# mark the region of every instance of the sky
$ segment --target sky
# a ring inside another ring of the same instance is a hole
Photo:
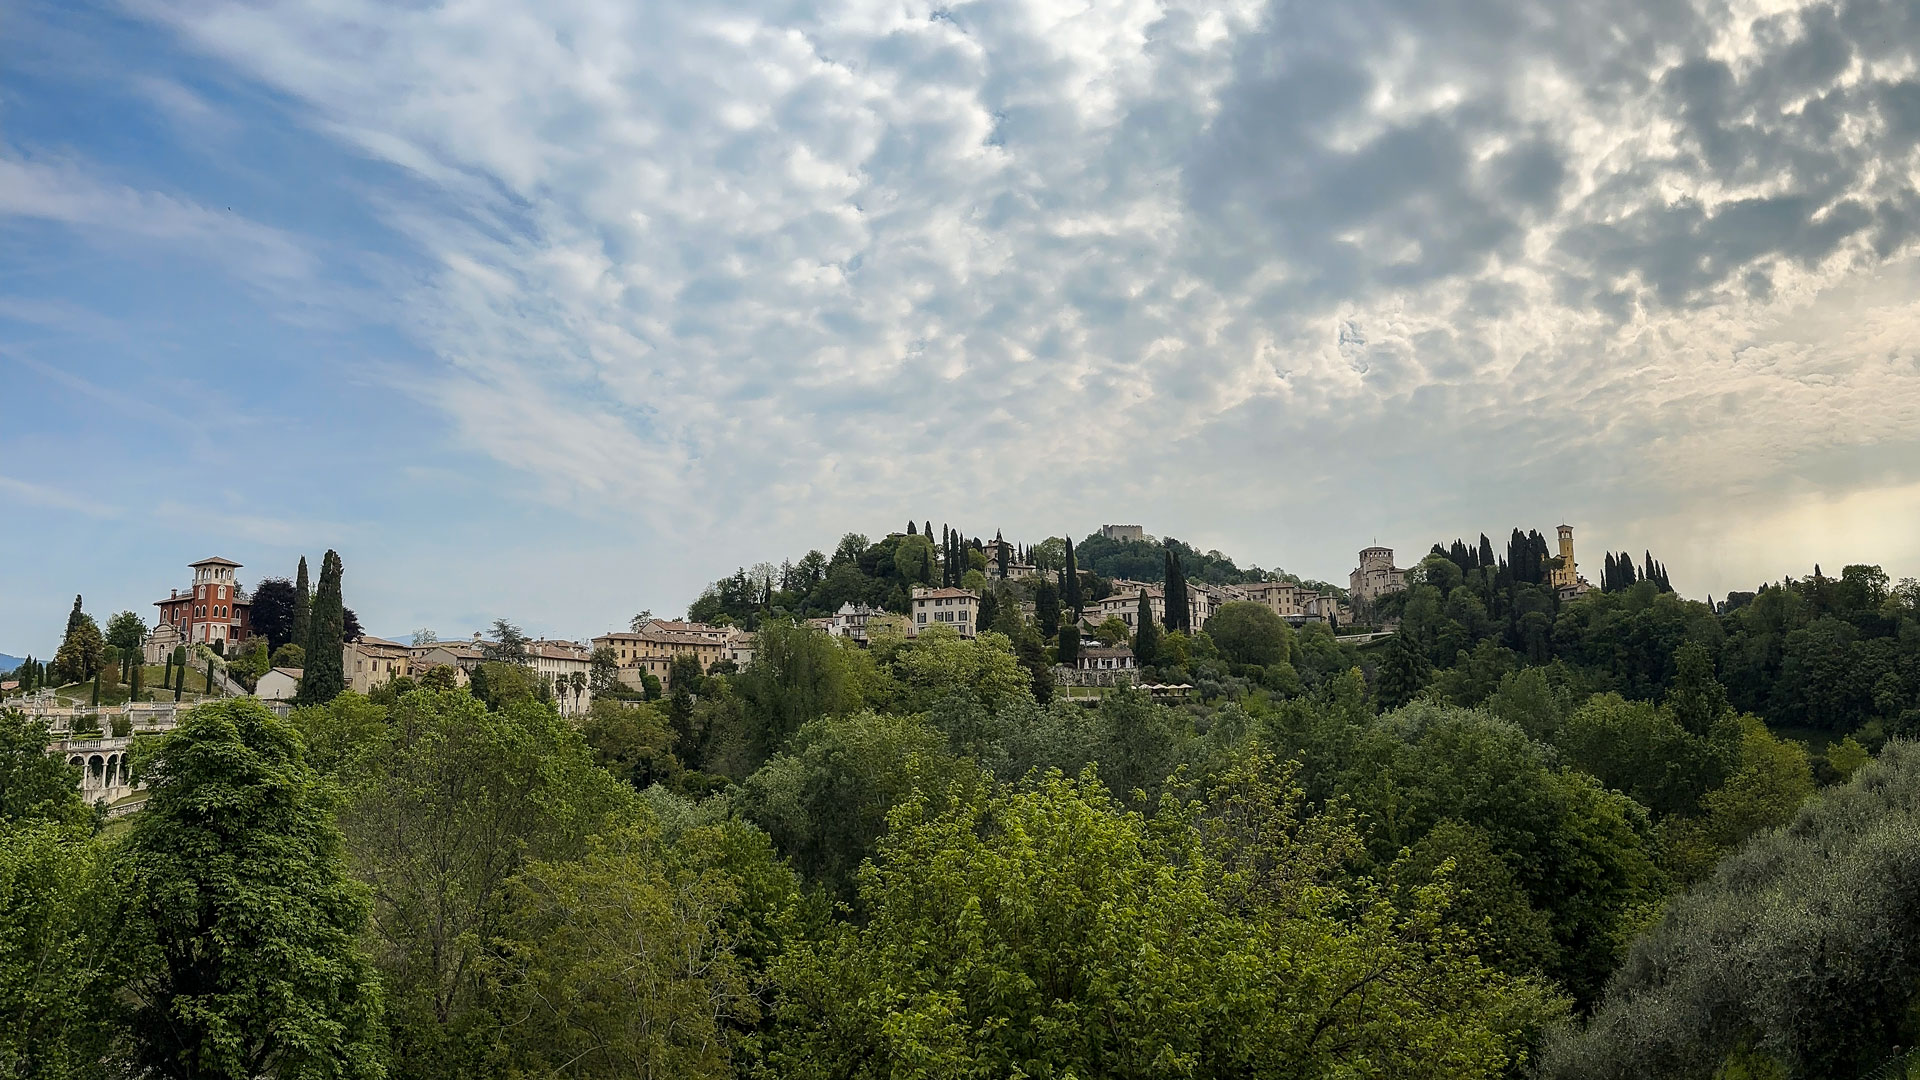
[[[1434,541],[1572,523],[1589,578],[1606,550],[1652,551],[1695,598],[1857,561],[1920,572],[1920,6],[1909,0],[1798,3],[1653,0],[981,0],[953,3],[852,0],[0,0],[0,652],[50,654],[76,592],[96,616],[150,607],[208,554],[239,560],[245,583],[341,552],[347,600],[373,634],[465,634],[504,616],[539,634],[587,639],[644,609],[673,614],[731,569],[926,520],[1030,542],[1123,522],[1312,578],[1344,581],[1360,547],[1383,542],[1410,563]]]

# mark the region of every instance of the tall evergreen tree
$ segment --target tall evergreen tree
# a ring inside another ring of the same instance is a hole
[[[1376,697],[1382,709],[1396,709],[1412,701],[1429,680],[1432,670],[1431,664],[1424,650],[1403,630],[1390,638],[1376,677]]]
[[[1489,539],[1486,534],[1482,533],[1479,539],[1479,549],[1478,554],[1480,566],[1484,569],[1491,569],[1495,567],[1496,559]]]
[[[1160,634],[1159,625],[1153,616],[1147,591],[1142,589],[1138,596],[1136,616],[1136,627],[1133,644],[1133,649],[1137,664],[1142,667],[1152,666],[1157,659]]]
[[[77,594],[62,642],[54,659],[52,674],[56,683],[79,683],[93,677],[105,664],[106,640],[94,619],[82,611],[82,598]]]
[[[326,704],[344,690],[343,653],[344,620],[342,598],[342,563],[336,552],[329,550],[324,557],[312,609],[303,675],[296,700],[301,704]]]
[[[1062,601],[1066,610],[1070,612],[1077,626],[1084,608],[1084,603],[1074,547],[1070,538],[1066,542],[1064,565],[1062,573]]]
[[[1077,620],[1061,627],[1058,634],[1056,655],[1059,663],[1070,668],[1077,666],[1081,633]]]
[[[910,519],[907,528],[907,535],[917,535],[917,524]]]
[[[1165,611],[1163,622],[1169,631],[1191,632],[1191,609],[1185,576],[1180,562],[1170,542],[1165,551],[1166,558],[1164,596]]]
[[[306,559],[302,556],[299,561],[295,584],[289,641],[305,648],[311,643],[311,614],[312,596]]]
[[[1059,599],[1059,591],[1051,580],[1043,576],[1038,579],[1033,589],[1036,621],[1043,639],[1053,638],[1059,632],[1061,611]]]
[[[998,576],[1003,580],[1008,576],[1009,568],[1009,549],[1000,532],[996,530],[996,552]]]

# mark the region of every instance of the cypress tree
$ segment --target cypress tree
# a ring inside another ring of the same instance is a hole
[[[910,519],[908,523],[907,531],[907,535],[917,535],[917,525]]]
[[[215,692],[215,664],[213,659],[209,657],[206,670],[206,694],[211,698]]]
[[[176,675],[173,688],[174,692],[173,700],[177,704],[181,702],[184,682],[184,666],[176,667]]]
[[[1076,625],[1082,614],[1084,604],[1074,548],[1070,539],[1066,541],[1065,561],[1062,576],[1062,598],[1064,607],[1071,612]]]
[[[142,691],[143,669],[141,665],[135,665],[130,673],[129,682],[129,702],[138,700]]]
[[[1057,645],[1057,656],[1058,662],[1070,668],[1077,666],[1080,640],[1079,622],[1076,621],[1060,628]]]
[[[311,593],[307,563],[303,555],[299,561],[295,584],[294,606],[289,640],[305,648],[310,643],[311,625]]]
[[[1156,661],[1160,633],[1158,624],[1152,615],[1150,602],[1147,592],[1143,589],[1139,592],[1136,617],[1136,631],[1133,644],[1133,649],[1137,664],[1142,667],[1150,666]]]
[[[91,704],[96,707],[100,705],[101,685],[101,674],[97,669],[94,674],[92,686]]]
[[[1009,566],[1009,550],[999,531],[996,531],[996,552],[998,575],[1003,580],[1008,576]]]
[[[1059,631],[1061,610],[1059,600],[1059,593],[1053,582],[1041,576],[1032,591],[1036,610],[1036,621],[1043,639],[1054,637]]]
[[[344,690],[343,650],[344,620],[342,597],[343,566],[336,552],[329,550],[324,557],[313,604],[309,639],[306,645],[305,669],[296,701],[301,704],[326,704]]]
[[[976,633],[983,633],[992,627],[998,615],[998,600],[994,589],[990,586],[982,591],[977,614],[978,621],[975,626]]]
[[[1497,564],[1490,541],[1486,534],[1482,533],[1479,539],[1479,560],[1481,568],[1490,569]]]
[[[931,542],[931,522],[929,520],[924,523],[923,533]]]

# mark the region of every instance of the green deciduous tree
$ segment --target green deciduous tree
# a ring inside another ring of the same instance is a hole
[[[122,951],[133,973],[127,985],[129,1056],[137,1071],[179,1078],[381,1077],[380,990],[355,940],[366,919],[367,891],[349,879],[324,788],[305,764],[294,729],[251,698],[205,705],[188,712],[142,768],[151,792],[120,853],[118,873],[126,883]]]
[[[510,1074],[604,1080],[729,1078],[736,1044],[759,1015],[753,968],[736,950],[732,913],[743,901],[741,884],[706,860],[678,858],[650,824],[636,824],[592,840],[583,859],[531,863],[512,880],[494,955],[489,958],[501,1013],[512,1020],[497,1033]]]
[[[1267,666],[1286,662],[1289,658],[1290,628],[1265,604],[1241,601],[1222,605],[1208,621],[1206,633],[1225,656],[1234,663]]]
[[[0,820],[0,1075],[64,1080],[102,1076],[113,1033],[113,974],[115,953],[111,946],[112,880],[103,869],[104,849],[82,828],[40,816],[36,808],[29,817]],[[0,801],[17,802],[8,779],[0,782]]]
[[[110,618],[105,633],[105,643],[117,649],[123,658],[137,657],[146,638],[147,629],[143,621],[132,611],[121,611]]]
[[[92,826],[96,814],[79,795],[80,771],[62,758],[46,753],[52,738],[45,721],[33,719],[14,709],[0,709],[0,824],[48,821],[71,826]]]
[[[1160,832],[1110,799],[1098,784],[1052,777],[1038,786],[943,810],[916,798],[895,809],[875,863],[861,874],[860,896],[870,921],[815,942],[796,942],[774,965],[776,1021],[767,1058],[777,1075],[801,1078],[1272,1076],[1340,1075],[1355,1068],[1374,1075],[1498,1076],[1521,1057],[1528,1033],[1556,1009],[1541,988],[1488,970],[1431,926],[1441,891],[1423,893],[1422,914],[1406,917],[1380,896],[1355,899],[1304,874],[1292,881],[1218,861],[1196,827]],[[1311,861],[1284,840],[1298,830],[1284,799],[1267,800],[1258,812],[1265,835],[1279,839],[1280,864]]]
[[[746,781],[744,803],[751,818],[769,833],[776,845],[808,879],[824,883],[845,898],[853,897],[854,873],[885,829],[887,814],[902,801],[918,793],[943,804],[973,792],[981,786],[975,768],[947,752],[948,737],[922,719],[863,712],[851,716],[808,723],[795,737],[791,746]]]
[[[1743,1074],[1800,1078],[1860,1076],[1885,1059],[1893,1048],[1914,1046],[1916,992],[1920,985],[1920,816],[1920,746],[1890,743],[1880,759],[1800,811],[1791,826],[1756,838],[1687,895],[1669,905],[1659,925],[1636,943],[1590,1024],[1555,1041],[1545,1058],[1544,1077],[1610,1080],[1655,1076],[1676,1080],[1731,1075],[1719,1071],[1730,1057],[1759,1058],[1766,1070]]]
[[[580,735],[548,707],[523,702],[492,712],[464,692],[416,690],[394,703],[385,725],[338,775],[347,795],[338,815],[356,874],[374,888],[370,940],[386,989],[396,1076],[455,1077],[496,1070],[489,1037],[501,1021],[489,1011],[487,948],[497,938],[508,909],[506,883],[529,861],[579,858],[588,837],[606,828],[623,810],[632,794],[593,762]]]
[[[814,719],[846,713],[859,706],[858,695],[849,679],[849,665],[845,650],[831,636],[803,624],[769,621],[759,630],[752,662],[733,680],[744,709],[750,744],[759,762],[778,752],[792,734]]]

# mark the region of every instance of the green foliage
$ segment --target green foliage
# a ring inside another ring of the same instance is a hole
[[[895,547],[892,554],[893,565],[899,580],[911,584],[934,584],[933,572],[936,565],[933,545],[929,537],[913,535],[903,538]]]
[[[146,638],[147,628],[142,620],[132,611],[122,611],[109,618],[105,633],[105,643],[117,649],[123,657],[139,653]]]
[[[1729,1057],[1772,1059],[1788,1077],[1855,1076],[1883,1060],[1894,1046],[1913,1046],[1920,967],[1920,840],[1920,751],[1899,741],[1846,784],[1803,808],[1790,826],[1756,838],[1667,911],[1657,927],[1636,944],[1589,1025],[1553,1042],[1542,1075],[1549,1078],[1712,1077]]]
[[[345,689],[343,649],[344,619],[342,600],[342,565],[338,555],[330,549],[324,556],[317,589],[313,598],[307,635],[302,641],[306,662],[296,699],[301,705],[324,704]]]
[[[310,649],[312,641],[312,606],[313,598],[306,559],[303,555],[299,560],[293,592],[288,641],[302,646],[303,650]]]
[[[1144,668],[1152,666],[1160,661],[1160,642],[1161,634],[1158,622],[1153,615],[1149,598],[1146,592],[1142,589],[1137,600],[1134,633],[1132,646],[1137,665]]]
[[[850,679],[847,652],[835,638],[804,624],[768,621],[759,630],[753,659],[734,681],[747,720],[750,744],[759,761],[778,752],[794,732],[813,719],[846,713],[859,706],[858,694]]]
[[[478,663],[470,677],[468,689],[472,696],[484,703],[490,709],[499,710],[515,704],[535,701],[540,696],[539,687],[531,670],[518,664],[490,660]]]
[[[889,703],[900,712],[925,712],[958,692],[991,713],[1013,702],[1031,699],[1031,676],[1013,652],[1013,644],[1005,635],[989,631],[967,640],[948,627],[929,627],[912,639],[895,639],[877,642],[873,648],[877,659],[888,668],[898,689],[896,699]]]
[[[55,685],[82,682],[95,678],[106,665],[105,655],[106,641],[94,619],[82,611],[82,599],[77,595],[62,642],[56,654],[50,673]]]
[[[304,668],[305,658],[305,650],[301,645],[290,642],[278,647],[272,654],[270,658],[270,667],[284,667],[298,670]]]
[[[295,730],[249,698],[204,705],[187,712],[142,770],[151,793],[116,859],[115,876],[126,883],[119,950],[132,973],[127,984],[129,1055],[135,1070],[168,1077],[377,1077],[383,1075],[380,1041],[380,990],[355,941],[368,911],[366,890],[349,879],[323,787],[304,762]]]
[[[79,795],[80,769],[46,752],[52,737],[45,721],[31,719],[15,709],[0,709],[0,824],[43,822],[90,828],[96,821],[96,813]]]
[[[1364,885],[1357,896],[1285,867],[1324,865],[1326,858],[1286,839],[1301,830],[1287,799],[1256,799],[1249,815],[1275,854],[1247,867],[1221,863],[1194,828],[1160,829],[1112,801],[1098,784],[1055,776],[1034,788],[941,810],[918,798],[896,807],[876,863],[861,873],[860,895],[869,923],[792,945],[774,964],[776,1025],[769,1039],[769,1071],[781,1077],[887,1077],[1336,1075],[1357,1067],[1378,1075],[1498,1076],[1522,1058],[1529,1033],[1556,1013],[1556,1005],[1539,986],[1484,969],[1454,937],[1437,928],[1445,890],[1425,890],[1419,910],[1407,915]]]
[[[1707,791],[1719,786],[1734,769],[1740,755],[1740,727],[1730,716],[1715,721],[1711,736],[1694,734],[1678,722],[1670,709],[1643,702],[1628,702],[1615,693],[1593,697],[1567,720],[1553,740],[1571,762],[1612,788],[1624,792],[1659,816],[1692,814]]]
[[[101,1076],[112,1036],[111,878],[104,872],[102,846],[90,838],[88,830],[38,816],[22,819],[11,814],[0,822],[0,1076],[47,1077],[53,1080]],[[9,785],[0,785],[0,800],[16,801]]]
[[[744,1028],[760,1017],[753,969],[735,950],[735,913],[744,900],[742,886],[710,857],[687,858],[669,848],[650,824],[634,824],[593,839],[581,860],[532,862],[511,880],[495,956],[489,958],[498,989],[493,1007],[512,1021],[498,1032],[509,1075],[621,1079],[636,1077],[726,1078]]]
[[[468,694],[417,689],[392,706],[383,735],[371,738],[337,775],[346,795],[338,815],[356,874],[373,888],[370,942],[387,991],[388,1017],[397,1075],[455,1077],[492,1068],[487,1033],[497,1026],[488,1009],[486,955],[508,911],[507,882],[530,860],[572,859],[585,852],[588,839],[625,813],[632,794],[594,763],[581,736],[543,704],[519,703],[491,712]]]
[[[921,719],[864,712],[852,716],[810,722],[794,737],[791,747],[747,780],[743,808],[805,876],[849,898],[853,895],[854,873],[886,827],[888,812],[911,796],[925,797],[942,806],[979,788],[979,778],[973,766],[947,753],[947,736]]]
[[[1410,629],[1403,627],[1402,631],[1389,638],[1378,671],[1375,693],[1381,709],[1394,709],[1412,702],[1431,677],[1432,668],[1422,647],[1412,640]]]
[[[581,734],[592,751],[595,762],[615,777],[639,789],[657,782],[671,784],[680,772],[680,763],[673,753],[674,736],[662,711],[651,704],[626,702],[610,698],[595,698],[581,724]]]
[[[1266,666],[1288,662],[1291,630],[1267,605],[1250,602],[1233,602],[1221,606],[1207,622],[1206,633],[1226,658],[1234,663]]]

